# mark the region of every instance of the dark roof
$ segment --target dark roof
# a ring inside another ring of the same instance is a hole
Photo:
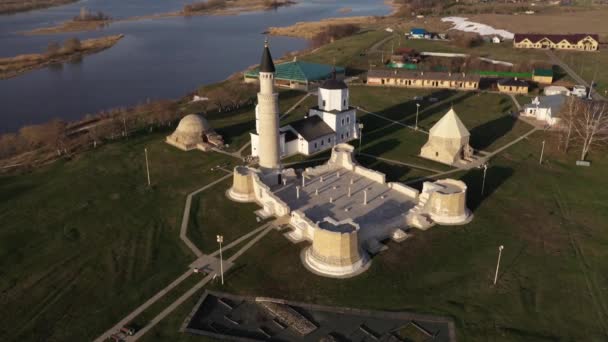
[[[497,82],[499,85],[506,86],[529,87],[527,86],[529,86],[527,82],[523,80],[509,78],[503,79],[502,79]]]
[[[415,79],[438,80],[472,81],[479,82],[480,78],[479,74],[469,73],[460,73],[438,72],[426,72],[428,71],[421,72],[404,70],[390,69],[392,70],[384,69],[377,69],[368,71],[367,77],[393,78],[404,79]]]
[[[262,72],[275,72],[275,68],[269,48],[268,43],[266,41],[262,56],[259,70]]]
[[[287,130],[285,133],[285,141],[288,142],[298,139],[297,135],[292,131],[291,130]]]
[[[581,40],[589,36],[599,42],[599,36],[596,34],[585,34],[579,33],[581,34],[515,34],[514,39],[515,43],[520,42],[527,38],[529,40],[533,43],[535,43],[545,38],[549,39],[551,41],[556,44],[565,39],[567,41],[572,44],[576,44]]]
[[[332,77],[325,81],[319,88],[332,90],[333,89],[346,89],[348,88],[346,84],[343,80],[338,80],[336,77],[336,70],[335,67],[332,71]]]
[[[292,128],[296,131],[307,141],[312,141],[325,136],[335,133],[333,129],[324,122],[321,117],[317,115],[312,116],[295,121],[289,124]]]

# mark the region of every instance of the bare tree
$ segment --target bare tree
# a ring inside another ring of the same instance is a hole
[[[562,144],[561,144],[564,152],[567,153],[571,142],[573,138],[573,132],[577,115],[580,109],[581,105],[581,100],[574,96],[570,96],[567,100],[565,106],[561,110],[560,114],[562,125],[564,128],[561,135]]]
[[[582,145],[581,160],[585,160],[592,146],[608,142],[608,110],[606,102],[588,102],[583,104],[582,108],[574,121],[574,130]]]

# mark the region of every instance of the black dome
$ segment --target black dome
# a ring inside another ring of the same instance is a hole
[[[323,84],[322,84],[320,88],[325,89],[346,89],[348,88],[345,82],[341,80],[338,80],[334,78],[326,80]]]
[[[275,72],[275,68],[270,51],[268,44],[268,41],[266,41],[261,60],[260,67],[260,72],[270,72],[274,73]]]

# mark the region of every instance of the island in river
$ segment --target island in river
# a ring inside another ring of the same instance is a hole
[[[81,42],[74,39],[66,41],[63,47],[57,46],[54,47],[50,46],[48,51],[44,53],[34,54],[26,54],[5,58],[0,58],[0,79],[5,79],[17,76],[28,71],[54,64],[66,62],[80,58],[85,55],[92,54],[109,48],[115,45],[125,35],[119,34],[98,38],[85,40]]]
[[[53,26],[34,29],[23,33],[29,35],[54,34],[72,32],[91,31],[118,22],[125,22],[141,20],[165,18],[170,17],[209,15],[235,15],[246,12],[269,10],[292,5],[298,3],[293,0],[210,0],[208,1],[200,1],[185,5],[183,9],[178,11],[141,16],[137,16],[120,19],[113,19],[107,18],[96,20],[77,20],[77,18],[72,19]]]

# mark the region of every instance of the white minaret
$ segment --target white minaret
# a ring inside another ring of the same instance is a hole
[[[258,151],[259,159],[259,165],[262,172],[267,173],[280,170],[280,152],[279,129],[279,116],[278,95],[275,91],[274,86],[274,77],[275,69],[267,41],[266,41],[260,65],[259,76],[260,90],[258,94],[258,108],[257,106],[259,143]]]

